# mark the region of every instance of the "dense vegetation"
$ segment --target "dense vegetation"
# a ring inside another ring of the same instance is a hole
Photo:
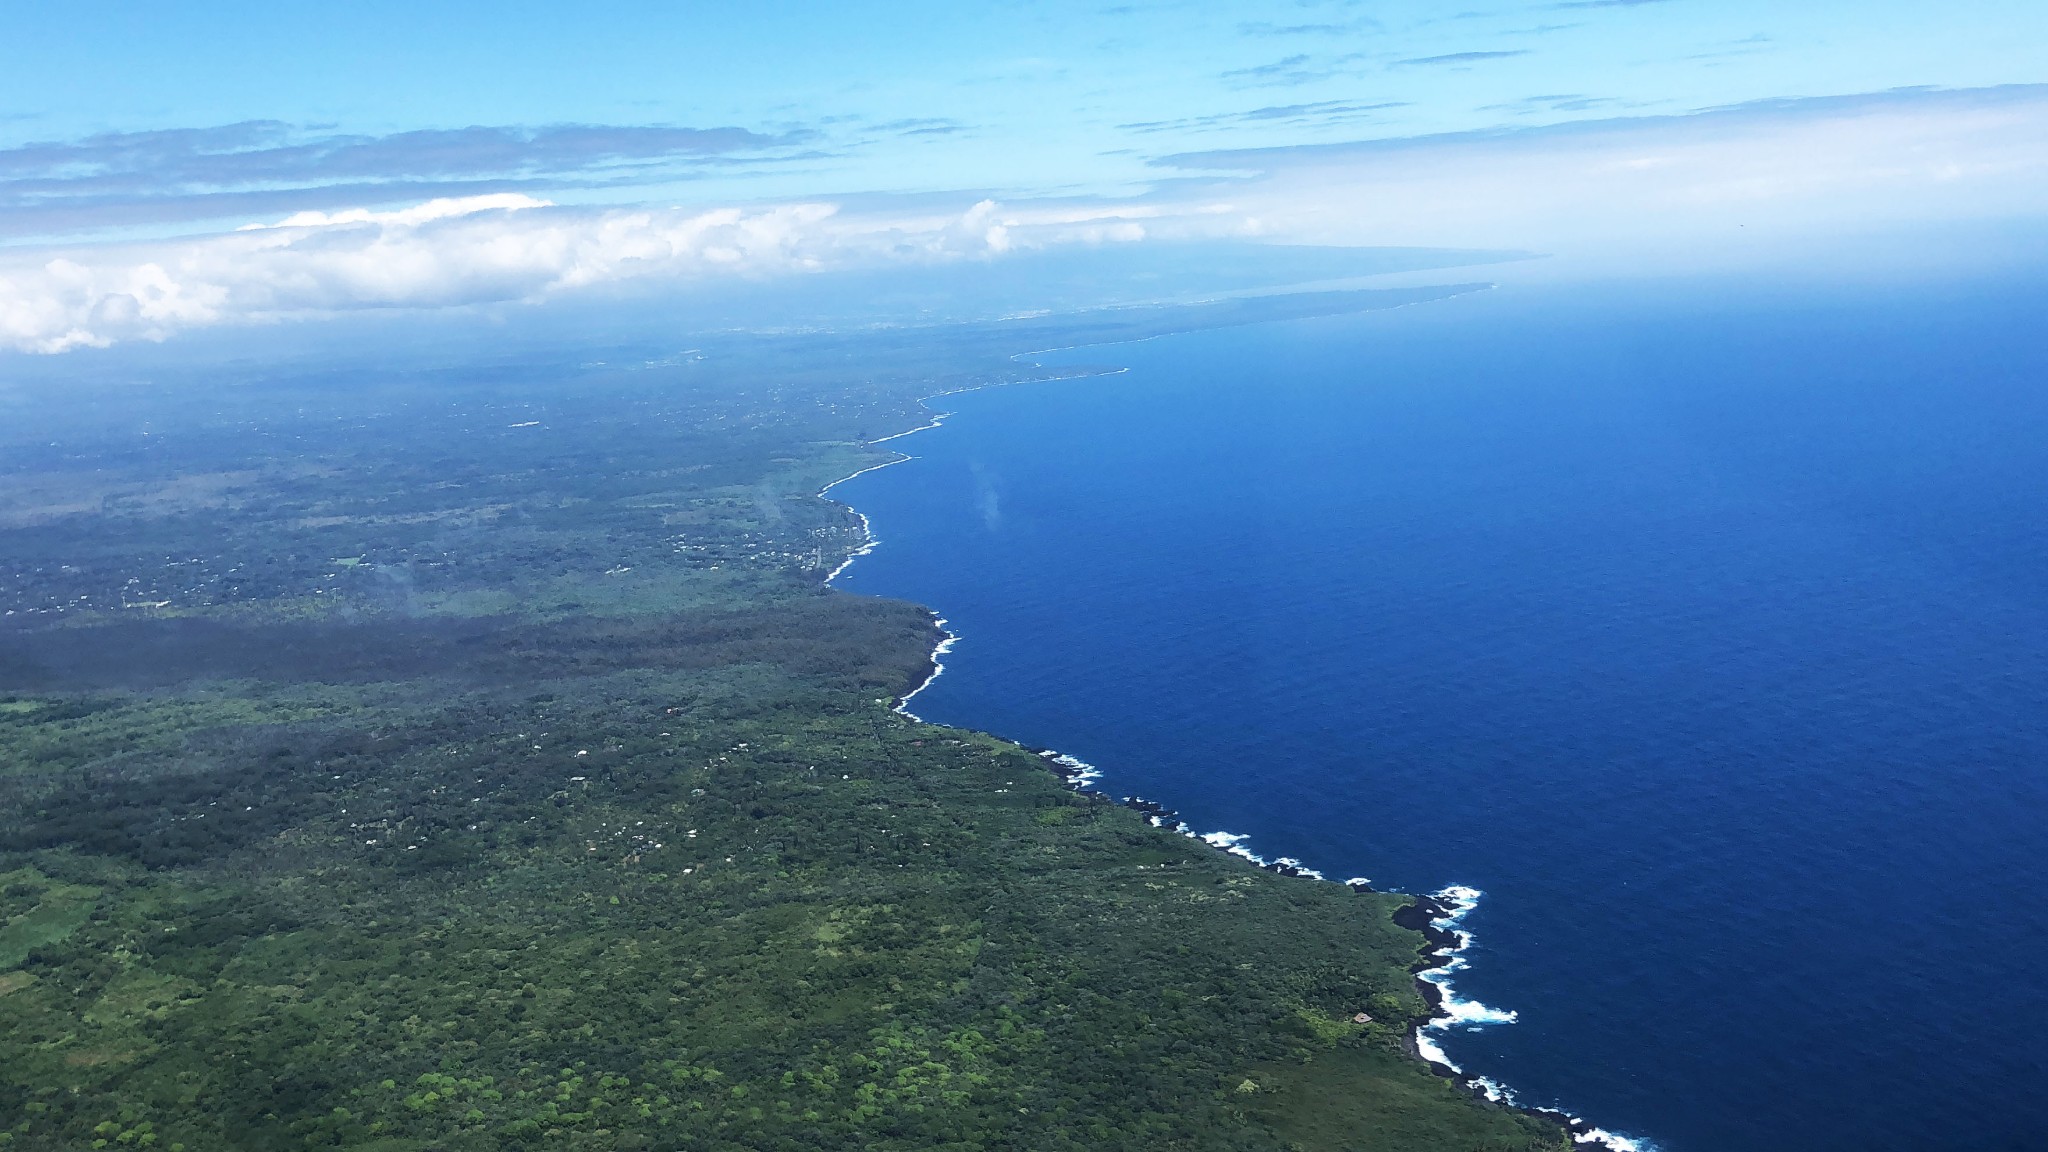
[[[0,481],[0,552],[12,567],[0,637],[0,1148],[284,1149],[1524,1149],[1562,1144],[1558,1128],[1472,1100],[1404,1052],[1422,937],[1393,923],[1405,899],[1268,874],[1067,787],[1034,755],[996,738],[912,723],[889,705],[925,675],[936,628],[923,608],[825,591],[819,578],[861,542],[856,518],[815,492],[833,477],[887,457],[861,441],[917,423],[915,398],[939,385],[1019,378],[1011,329],[746,342],[543,376],[490,371],[365,379],[275,378],[261,395],[128,394],[148,434],[21,431]],[[1163,315],[1092,322],[1169,327],[1199,320]]]

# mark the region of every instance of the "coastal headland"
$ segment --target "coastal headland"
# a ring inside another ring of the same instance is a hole
[[[687,364],[624,356],[569,370],[354,390],[277,385],[265,418],[344,427],[315,451],[226,436],[214,400],[170,389],[143,397],[169,455],[74,440],[0,500],[0,532],[19,566],[0,633],[0,1127],[10,1148],[507,1148],[1531,1149],[1566,1146],[1564,1126],[1479,1099],[1414,1058],[1413,1029],[1432,1009],[1414,974],[1442,941],[1409,925],[1416,898],[1303,879],[1212,848],[1173,829],[1168,811],[1095,794],[1074,768],[996,737],[916,722],[896,705],[930,675],[943,632],[925,608],[828,590],[823,579],[870,541],[856,514],[818,493],[835,479],[891,458],[872,442],[923,420],[916,400],[941,388],[1025,380],[1013,328],[710,342]],[[1063,343],[1222,319],[1163,310],[1076,321]],[[1266,317],[1395,303],[1356,295],[1258,305]]]

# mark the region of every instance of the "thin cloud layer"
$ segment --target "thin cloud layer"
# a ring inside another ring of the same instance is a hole
[[[222,213],[275,210],[356,200],[380,192],[398,199],[492,187],[507,190],[540,186],[627,184],[687,176],[693,172],[801,155],[805,134],[765,135],[744,129],[570,124],[532,128],[489,126],[411,131],[381,136],[309,133],[277,121],[251,121],[215,127],[101,134],[76,141],[35,143],[0,150],[0,222],[14,235],[154,220],[189,220]]]
[[[1140,133],[1189,132],[1255,126],[1329,125],[1369,120],[1379,113],[1407,106],[1401,101],[1362,102],[1352,101],[1324,101],[1309,103],[1266,106],[1239,112],[1222,113],[1157,121],[1132,122],[1118,125],[1119,129]]]
[[[1675,270],[1733,259],[1774,259],[1804,240],[1933,224],[2048,217],[2048,86],[1765,102],[1695,114],[1333,145],[1180,154],[1159,162],[1175,172],[1148,195],[1122,200],[1075,198],[1004,206],[966,196],[793,203],[749,209],[570,208],[517,192],[430,200],[397,209],[309,210],[208,237],[0,259],[0,347],[41,353],[167,336],[184,329],[381,309],[434,309],[541,300],[600,285],[705,282],[721,277],[769,278],[841,269],[995,258],[1013,250],[1165,239],[1259,238],[1289,243],[1547,251],[1634,273]]]
[[[1171,169],[1233,174],[1207,187],[1207,195],[1229,195],[1233,208],[1259,233],[1295,242],[1543,249],[1554,253],[1625,255],[1638,272],[1712,256],[1730,244],[1751,245],[1901,226],[2048,216],[2048,85],[1957,91],[1905,91],[1864,96],[1764,102],[1688,115],[1581,122],[1551,127],[1287,148],[1187,153],[1159,161]]]
[[[1529,55],[1531,50],[1523,49],[1507,50],[1468,51],[1402,59],[1394,62],[1395,67],[1436,66],[1456,66]]]

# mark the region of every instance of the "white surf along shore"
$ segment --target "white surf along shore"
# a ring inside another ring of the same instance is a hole
[[[1521,1103],[1512,1089],[1484,1076],[1468,1076],[1444,1051],[1439,1040],[1451,1031],[1472,1031],[1517,1022],[1517,1012],[1493,1008],[1455,994],[1453,976],[1470,965],[1466,958],[1475,938],[1462,924],[1484,894],[1475,888],[1453,885],[1428,895],[1449,910],[1431,921],[1433,927],[1454,935],[1457,945],[1434,952],[1437,964],[1418,973],[1418,979],[1434,986],[1442,996],[1437,1012],[1414,1029],[1411,1039],[1418,1056],[1448,1072],[1471,1091],[1495,1103],[1553,1116],[1566,1124],[1574,1143],[1621,1152],[1657,1152],[1656,1145],[1644,1139],[1605,1130],[1560,1107]],[[1158,804],[1139,797],[1121,797],[1121,803],[1141,809],[1152,826],[1171,830],[1272,871],[1317,882],[1329,882],[1325,874],[1292,857],[1263,857],[1245,846],[1249,836],[1225,831],[1200,833]],[[932,670],[925,680],[895,702],[893,711],[921,724],[926,722],[908,706],[946,671],[944,659],[962,639],[943,618],[934,618],[943,636],[932,652]],[[1071,788],[1088,792],[1105,775],[1097,766],[1056,750],[1037,750],[1037,754],[1056,767]],[[861,543],[823,579],[829,586],[856,561],[880,545],[867,515],[840,500],[860,522]],[[860,476],[918,459],[899,450],[894,458],[858,470],[819,489],[818,496],[825,499],[832,490]],[[933,410],[932,418],[923,425],[867,442],[870,447],[940,428],[953,412]],[[924,398],[923,403],[964,392],[1009,385],[1005,383],[953,389]],[[1369,879],[1355,876],[1342,882],[1357,889],[1369,886]],[[1047,349],[1015,355],[1013,360],[1067,349]],[[1128,368],[1112,368],[1089,375],[1118,375]]]

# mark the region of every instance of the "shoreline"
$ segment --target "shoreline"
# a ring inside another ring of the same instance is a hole
[[[1608,1131],[1563,1108],[1520,1103],[1513,1088],[1481,1075],[1467,1075],[1443,1050],[1435,1038],[1461,1026],[1468,1030],[1516,1022],[1518,1014],[1457,997],[1450,976],[1468,965],[1463,956],[1474,943],[1473,933],[1458,926],[1484,893],[1453,884],[1432,894],[1411,894],[1414,902],[1394,912],[1395,924],[1421,934],[1427,947],[1411,971],[1427,1012],[1409,1023],[1404,1048],[1438,1077],[1452,1081],[1476,1099],[1558,1125],[1573,1144],[1603,1148],[1611,1152],[1658,1152],[1648,1139]],[[1224,831],[1199,833],[1163,804],[1138,796],[1114,796],[1093,786],[1105,776],[1100,768],[1069,754],[998,737],[1039,757],[1070,791],[1139,811],[1153,827],[1172,831],[1285,877],[1333,883],[1324,873],[1293,857],[1265,858],[1244,846],[1250,836]],[[910,710],[907,705],[945,672],[944,659],[962,638],[934,611],[931,618],[940,635],[930,654],[932,670],[918,685],[895,699],[891,710],[917,723],[931,723]],[[1023,381],[1002,381],[950,389],[919,399],[920,406],[947,396],[990,388],[1122,374],[1131,370],[1126,366],[1109,366]],[[836,501],[860,521],[863,541],[822,580],[827,588],[860,557],[871,554],[880,544],[868,516],[846,501]],[[1008,357],[1013,362],[1054,352],[1140,342],[1180,334],[1174,332],[1021,352]],[[820,488],[818,498],[860,476],[918,458],[898,450],[895,458],[860,469]],[[868,447],[942,427],[953,412],[932,409],[932,418],[923,425],[865,442]],[[1367,877],[1354,877],[1340,882],[1357,892],[1376,892]]]
[[[1013,362],[1029,356],[1040,356],[1052,353],[1143,342],[1202,331],[1216,331],[1225,328],[1284,322],[1290,319],[1316,319],[1340,315],[1358,315],[1367,312],[1389,312],[1411,307],[1435,303],[1481,292],[1497,290],[1500,283],[1489,281],[1439,286],[1458,289],[1443,295],[1351,312],[1253,320],[1217,325],[1168,330],[1147,334],[1061,345],[1016,353],[1009,357]],[[1286,295],[1280,293],[1258,293],[1263,296]],[[1129,368],[1116,368],[1116,372],[1128,372]],[[952,391],[969,391],[974,389],[969,388]],[[1034,362],[1033,367],[1044,367]]]

